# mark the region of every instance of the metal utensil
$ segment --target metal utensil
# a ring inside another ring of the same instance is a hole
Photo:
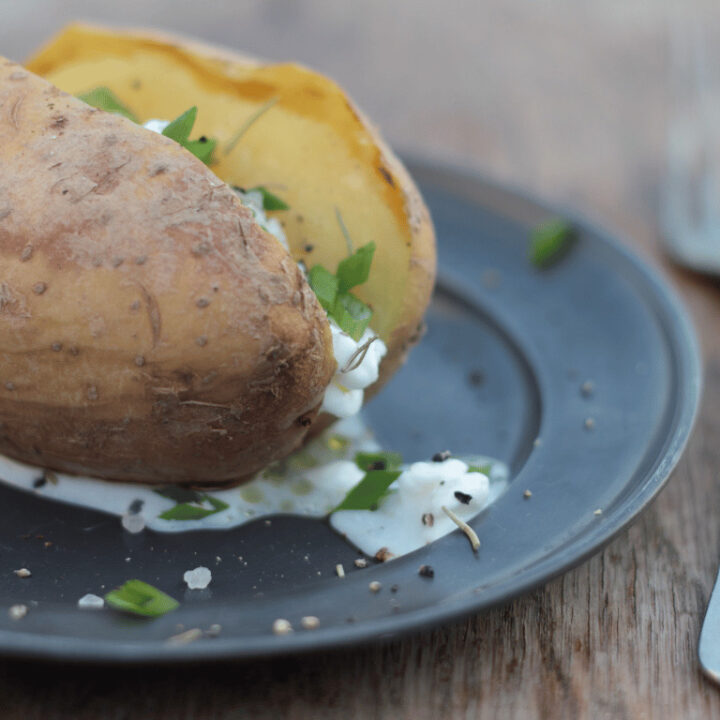
[[[702,669],[709,678],[720,683],[720,573],[714,587],[707,609],[700,636],[698,653]]]

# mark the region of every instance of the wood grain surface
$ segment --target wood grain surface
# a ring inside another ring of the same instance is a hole
[[[0,715],[4,720],[126,718],[190,719],[339,718],[720,718],[720,691],[702,678],[696,657],[698,632],[720,555],[720,283],[671,267],[659,253],[657,221],[669,106],[666,2],[615,0],[592,3],[573,0],[464,2],[311,0],[195,3],[129,0],[114,4],[94,2],[91,18],[178,29],[273,58],[297,58],[334,76],[346,86],[399,147],[471,165],[496,178],[573,208],[625,237],[639,253],[664,270],[689,305],[704,346],[706,377],[702,410],[688,449],[664,493],[642,517],[598,556],[545,587],[494,611],[384,646],[276,661],[184,668],[124,670],[7,662],[0,664]],[[88,4],[80,0],[0,0],[0,53],[20,58],[66,19],[88,15]],[[711,3],[685,2],[683,12],[720,13]]]

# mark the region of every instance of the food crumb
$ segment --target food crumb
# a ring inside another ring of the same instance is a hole
[[[594,392],[594,383],[590,380],[585,380],[580,387],[580,392],[583,397],[591,397]]]
[[[534,447],[539,447],[542,443],[542,439],[538,437],[533,442]]]
[[[216,556],[215,559],[216,564],[219,564],[222,560],[223,559],[219,556]]]
[[[378,581],[371,581],[368,586],[371,592],[375,593],[379,592],[382,586],[380,582]]]
[[[526,489],[523,494],[523,497],[527,499],[531,498],[532,497],[532,493],[531,490],[527,489]]]
[[[183,578],[189,589],[203,589],[207,588],[211,581],[212,577],[211,571],[207,567],[201,566],[192,570],[186,571],[183,576]]]
[[[474,370],[469,373],[468,378],[469,383],[473,386],[477,387],[483,384],[485,379],[483,372],[478,370]]]
[[[205,635],[209,637],[217,637],[220,635],[222,628],[220,624],[215,623],[211,624],[205,632]]]
[[[354,564],[357,568],[366,568],[368,565],[368,561],[364,558],[359,558],[355,559]]]
[[[314,616],[304,616],[301,620],[301,624],[303,628],[309,630],[313,630],[319,628],[320,622],[318,618]]]
[[[599,508],[594,511],[594,516],[595,514],[597,516],[602,515],[602,509],[599,509]]]
[[[395,555],[386,547],[382,547],[375,553],[374,557],[377,561],[381,562],[385,562],[391,559]]]
[[[294,632],[291,624],[287,619],[277,618],[273,623],[272,629],[274,634],[279,635],[284,635]]]
[[[339,578],[343,578],[345,577],[345,573],[344,568],[342,564],[336,564],[335,569],[336,573]]]
[[[19,620],[26,616],[28,612],[27,606],[23,604],[17,604],[10,607],[8,611],[9,617],[13,620]]]
[[[421,577],[432,578],[434,577],[434,569],[429,565],[421,565],[418,571],[418,573]]]
[[[21,569],[14,570],[14,573],[17,577],[22,578],[26,578],[31,577],[31,573],[32,574],[30,570],[26,568],[19,568]]]
[[[584,422],[584,426],[586,430],[590,430],[594,429],[595,425],[595,419],[591,417],[587,417]]]
[[[199,628],[192,628],[185,631],[167,638],[166,644],[176,646],[186,645],[201,638],[203,634],[202,630]]]
[[[473,551],[476,552],[479,548],[481,544],[477,535],[473,529],[453,512],[443,505],[441,508],[445,513],[463,532],[467,537],[471,544]]]
[[[432,457],[432,462],[443,462],[447,460],[451,457],[451,452],[448,450],[444,450],[444,451],[436,453]]]
[[[145,528],[145,518],[139,513],[126,513],[121,518],[122,527],[128,532],[132,534],[136,534],[142,532]]]
[[[96,594],[88,593],[79,599],[77,604],[79,609],[102,609],[104,606],[104,599]]]
[[[422,524],[428,527],[432,527],[434,524],[434,515],[431,513],[424,513],[421,518]]]
[[[392,593],[396,593],[399,589],[399,587],[397,584],[393,584],[390,589]]]

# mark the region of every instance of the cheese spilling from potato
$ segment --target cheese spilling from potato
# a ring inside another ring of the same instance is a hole
[[[365,390],[378,380],[380,363],[387,352],[387,346],[369,327],[357,342],[329,318],[333,339],[333,349],[337,367],[335,375],[325,394],[321,410],[342,419],[357,415],[363,404]],[[260,192],[247,191],[243,192],[237,191],[242,203],[252,210],[255,219],[262,228],[272,235],[288,250],[288,244],[281,224],[277,219],[267,217],[263,207],[263,198]],[[143,127],[159,134],[169,125],[169,121],[158,119],[151,119],[144,123]]]

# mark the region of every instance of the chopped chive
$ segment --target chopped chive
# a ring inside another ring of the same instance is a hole
[[[342,216],[338,207],[336,205],[335,210],[336,217],[342,233],[346,242],[349,256],[353,253],[353,248],[352,241],[347,228],[345,224]]]
[[[148,617],[159,617],[179,607],[178,601],[149,584],[136,579],[130,579],[118,588],[106,594],[104,600],[107,605],[117,610]]]
[[[206,503],[211,507],[204,507],[200,504],[185,502],[179,504],[162,513],[158,516],[160,519],[184,521],[201,519],[217,513],[228,508],[228,504],[216,498],[204,494],[199,502]]]
[[[360,452],[356,453],[354,460],[357,466],[363,471],[382,470],[387,470],[394,471],[399,469],[402,464],[402,457],[399,453],[382,451],[373,453],[367,452]]]
[[[576,237],[576,231],[568,222],[560,218],[554,218],[538,225],[532,230],[529,251],[529,258],[532,264],[539,268],[547,268],[559,260],[570,248]]]
[[[249,117],[245,121],[238,131],[228,143],[222,153],[226,156],[230,154],[240,140],[255,122],[265,113],[269,110],[280,100],[277,96],[269,100],[261,106]]]
[[[359,340],[367,328],[372,317],[372,312],[371,308],[358,298],[350,293],[338,293],[331,315],[341,329],[355,340]]]
[[[358,285],[365,283],[368,278],[371,264],[376,247],[375,242],[370,242],[360,248],[355,252],[344,259],[339,264],[336,272],[340,292],[346,292]]]
[[[198,503],[202,502],[204,498],[204,494],[192,489],[180,486],[168,486],[153,489],[153,492],[169,499],[173,500],[177,503],[184,503],[193,502]]]
[[[197,115],[197,106],[193,106],[169,123],[162,132],[163,135],[181,144],[185,143],[188,139],[194,125]]]
[[[390,486],[400,475],[402,471],[380,470],[371,470],[366,473],[362,480],[349,491],[343,500],[332,512],[343,510],[375,510],[379,502],[387,493]]]
[[[338,289],[338,280],[336,276],[331,273],[321,265],[316,265],[309,271],[309,283],[316,295],[320,303],[329,314],[334,310]]]
[[[188,140],[181,144],[199,159],[207,165],[211,164],[213,153],[217,144],[217,140],[213,138],[207,138],[204,140],[199,139],[195,140]]]
[[[137,118],[112,92],[108,87],[102,86],[80,94],[76,97],[84,102],[98,109],[108,112],[121,115],[136,123],[139,122]]]
[[[268,190],[263,186],[256,186],[249,189],[245,192],[258,192],[262,195],[263,205],[263,209],[266,211],[270,211],[287,210],[291,207],[278,196]]]
[[[469,465],[467,472],[470,473],[481,473],[488,476],[492,468],[492,464],[486,464],[481,466],[473,465]]]

